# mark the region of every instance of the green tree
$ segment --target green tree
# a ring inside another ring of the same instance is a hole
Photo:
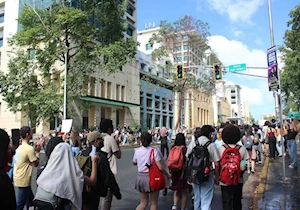
[[[162,21],[160,24],[159,32],[153,35],[149,41],[153,45],[156,43],[160,43],[160,47],[152,52],[152,59],[158,63],[162,63],[161,68],[167,71],[171,74],[171,78],[169,80],[174,86],[174,91],[179,93],[179,105],[177,118],[175,121],[175,128],[178,128],[181,114],[183,101],[185,100],[184,93],[189,90],[196,89],[203,91],[205,94],[212,95],[214,91],[215,85],[213,78],[212,72],[210,68],[206,69],[206,65],[191,67],[193,63],[188,55],[187,66],[184,71],[184,80],[176,80],[176,64],[181,64],[183,60],[176,60],[176,54],[178,43],[183,40],[187,45],[187,55],[193,52],[200,58],[207,57],[204,52],[210,49],[208,45],[209,28],[208,24],[201,21],[190,16],[185,16],[174,22]],[[200,75],[195,75],[193,72],[194,69],[198,69],[201,68]],[[212,62],[218,61],[216,54],[212,54]],[[171,61],[167,62],[170,58],[174,59],[174,66]]]
[[[20,30],[14,35],[10,41],[10,45],[16,49],[15,58],[9,61],[9,72],[0,76],[0,83],[15,88],[9,89],[1,86],[0,93],[4,95],[9,105],[11,111],[17,111],[29,109],[29,113],[35,113],[35,116],[31,116],[37,123],[40,119],[47,120],[54,117],[53,113],[61,111],[63,98],[61,93],[62,81],[64,80],[48,76],[57,73],[63,73],[65,64],[67,69],[67,91],[68,103],[87,93],[86,84],[90,76],[98,78],[119,71],[122,66],[135,56],[137,44],[133,39],[124,40],[124,33],[127,26],[123,17],[124,17],[126,6],[126,1],[96,0],[92,0],[78,1],[76,5],[71,5],[70,1],[66,0],[53,1],[49,8],[34,8],[28,5],[24,5],[20,13],[18,21],[21,26]],[[32,91],[30,86],[32,81],[24,80],[27,74],[35,78],[40,78],[36,82],[36,90]],[[35,58],[32,60],[26,57],[28,48]],[[48,108],[44,108],[44,104],[49,104]],[[28,81],[30,85],[26,84],[22,81]],[[49,97],[50,91],[51,90],[52,97]],[[67,113],[70,117],[71,112]]]
[[[284,38],[284,44],[280,49],[282,53],[284,62],[285,63],[281,77],[281,88],[285,96],[287,111],[291,108],[294,110],[300,110],[300,91],[299,87],[300,81],[300,66],[299,68],[300,60],[300,43],[299,39],[300,35],[300,5],[298,5],[289,13],[290,19],[287,23],[288,28],[285,33]]]

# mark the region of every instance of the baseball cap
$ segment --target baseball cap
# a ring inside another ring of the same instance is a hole
[[[90,143],[95,141],[95,140],[99,138],[103,138],[105,135],[106,134],[102,134],[96,131],[92,131],[94,132],[89,133],[87,137],[87,139]]]

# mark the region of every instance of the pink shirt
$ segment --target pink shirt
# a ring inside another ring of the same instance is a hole
[[[156,149],[149,146],[147,147],[142,146],[138,148],[135,148],[135,152],[133,158],[133,162],[136,163],[137,163],[138,168],[138,172],[143,172],[147,173],[148,172],[148,168],[146,165],[146,164],[150,164],[150,153],[152,149],[154,149],[154,157],[155,161],[160,161],[161,159],[160,155],[158,153],[157,149]]]

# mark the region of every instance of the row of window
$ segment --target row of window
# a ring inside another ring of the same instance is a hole
[[[174,52],[178,52],[182,51],[182,46],[176,46],[178,47],[174,47],[173,51],[174,49]],[[188,44],[184,44],[183,46],[183,50],[185,51],[189,49]]]

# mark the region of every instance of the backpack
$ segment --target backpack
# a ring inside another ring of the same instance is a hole
[[[83,172],[83,174],[89,177],[91,176],[92,168],[92,161],[90,156],[84,156],[81,154],[79,154],[79,155],[75,157],[77,161],[79,166]]]
[[[209,152],[207,148],[211,142],[212,141],[208,141],[205,145],[200,145],[197,139],[195,139],[196,146],[193,149],[190,155],[189,154],[188,167],[188,181],[193,183],[196,184],[200,184],[205,181],[208,181],[211,163],[210,164]]]
[[[260,135],[256,133],[255,135],[254,133],[254,145],[258,145],[259,143]]]
[[[239,182],[241,174],[241,170],[240,165],[241,158],[239,150],[242,147],[237,145],[233,148],[225,144],[226,145],[222,145],[226,148],[222,155],[220,162],[220,181],[228,185],[237,185]]]
[[[167,145],[168,139],[167,141],[167,136],[162,137],[160,138],[161,142],[161,145]]]
[[[253,145],[253,141],[251,137],[252,136],[247,136],[245,140],[244,141],[244,145],[247,150],[251,150]]]
[[[155,191],[163,189],[166,187],[164,175],[163,174],[159,169],[154,158],[154,149],[152,149],[150,153],[150,164],[145,165],[148,167],[149,171],[149,186],[152,191]]]
[[[174,146],[171,150],[169,156],[168,155],[167,165],[170,170],[174,172],[178,171],[182,169],[183,169],[184,165],[184,161],[185,159],[183,149],[186,147],[184,146]]]

